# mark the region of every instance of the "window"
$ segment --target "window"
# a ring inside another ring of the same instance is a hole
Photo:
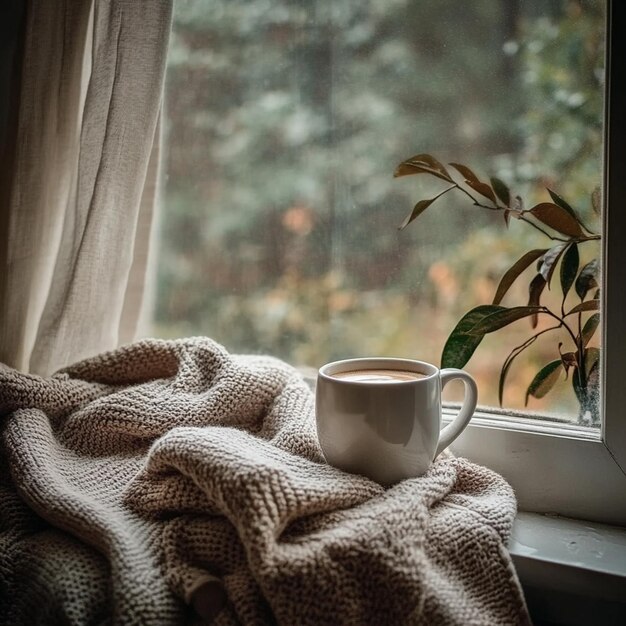
[[[530,246],[527,232],[510,237],[491,218],[452,198],[400,233],[395,229],[411,206],[430,189],[424,181],[391,179],[396,162],[420,150],[496,173],[534,198],[545,184],[539,171],[566,181],[562,194],[577,201],[596,184],[602,170],[602,69],[605,2],[598,0],[566,2],[415,2],[410,0],[328,3],[324,2],[179,0],[168,69],[166,184],[154,332],[163,336],[209,334],[234,351],[271,352],[295,364],[314,367],[334,358],[378,354],[413,356],[437,363],[446,336],[466,309],[489,300],[502,269]],[[612,255],[622,217],[610,209],[623,196],[612,164],[622,164],[615,141],[617,95],[612,88],[620,69],[612,52],[607,105],[606,217],[605,302],[605,419],[601,430],[562,420],[577,413],[569,385],[532,407],[546,414],[559,413],[559,422],[519,415],[529,378],[550,356],[538,349],[525,369],[511,370],[504,414],[484,410],[458,443],[456,450],[501,471],[516,487],[522,507],[610,521],[626,521],[626,504],[607,495],[624,488],[626,426],[619,419],[619,357],[611,346],[626,345],[619,322],[621,268]],[[478,378],[485,404],[497,405],[496,376],[520,329],[505,338],[491,338],[466,368]],[[553,101],[542,103],[541,72],[561,76],[564,85]],[[591,85],[584,93],[578,87],[581,53]],[[617,7],[607,8],[615,25]]]
[[[455,450],[502,472],[515,487],[521,508],[539,512],[547,512],[622,525],[626,523],[626,387],[623,383],[624,366],[620,354],[626,344],[626,324],[624,318],[626,304],[624,264],[620,260],[621,238],[625,231],[624,214],[620,209],[626,197],[624,184],[625,168],[624,146],[620,138],[626,136],[626,125],[620,112],[626,104],[623,86],[626,75],[626,60],[623,41],[619,36],[626,26],[626,12],[623,4],[609,2],[607,8],[607,47],[606,136],[604,171],[605,194],[603,264],[603,331],[604,361],[602,369],[603,419],[601,432],[596,434],[576,427],[550,428],[545,422],[540,424],[510,416],[480,415],[466,431]]]

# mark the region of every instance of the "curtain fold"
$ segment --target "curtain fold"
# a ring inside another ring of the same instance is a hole
[[[134,0],[58,0],[44,3],[33,0],[27,3],[23,58],[16,134],[10,182],[2,191],[2,229],[0,241],[0,361],[25,371],[46,375],[68,363],[132,340],[140,313],[157,189],[162,95],[173,2],[138,2]]]

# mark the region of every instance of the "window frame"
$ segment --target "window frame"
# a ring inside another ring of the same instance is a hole
[[[622,114],[626,107],[626,48],[623,35],[626,31],[626,4],[607,0],[604,180],[602,302],[602,424],[600,432],[583,427],[558,425],[545,421],[478,411],[468,427],[451,447],[455,453],[492,468],[505,476],[515,489],[520,510],[556,514],[612,524],[626,525],[626,383],[623,379],[626,369],[620,348],[626,348],[626,263],[619,257],[623,247],[620,237],[626,230],[626,117]],[[451,419],[454,411],[447,411],[443,421]]]

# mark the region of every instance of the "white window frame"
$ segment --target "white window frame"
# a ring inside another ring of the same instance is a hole
[[[455,453],[492,468],[505,476],[515,489],[520,510],[555,514],[611,524],[626,525],[626,354],[626,305],[626,246],[620,239],[626,232],[626,48],[623,41],[626,30],[626,3],[607,0],[606,84],[603,236],[602,309],[602,426],[600,431],[535,419],[478,411],[468,427],[451,448]]]

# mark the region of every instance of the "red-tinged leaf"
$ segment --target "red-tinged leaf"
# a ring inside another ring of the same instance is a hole
[[[577,367],[577,358],[576,353],[572,352],[566,353],[561,353],[561,360],[565,368],[566,374],[570,367]]]
[[[527,405],[529,397],[532,396],[538,399],[543,398],[552,388],[557,381],[563,366],[560,358],[549,363],[539,371],[527,389],[525,403]]]
[[[596,187],[593,191],[591,195],[591,201],[592,207],[594,211],[597,215],[601,215],[602,196],[600,187]]]
[[[395,170],[393,175],[395,178],[405,176],[421,174],[428,174],[440,177],[439,173],[424,164],[403,162],[398,165]]]
[[[510,222],[510,220],[511,210],[507,209],[504,212],[504,219],[506,227],[509,228]]]
[[[494,191],[496,195],[506,207],[510,207],[511,197],[510,190],[504,182],[500,179],[495,177],[491,177],[490,180],[491,186]]]
[[[536,249],[530,251],[525,254],[510,268],[506,272],[501,279],[496,291],[493,301],[493,305],[498,305],[513,283],[521,273],[531,265],[535,260],[548,252],[548,249]]]
[[[395,170],[393,176],[397,178],[398,177],[427,173],[431,173],[430,172],[421,167],[419,167],[403,162],[398,165]]]
[[[569,291],[575,280],[579,266],[579,256],[578,247],[576,243],[570,245],[565,253],[561,263],[560,274],[560,279],[563,296],[564,301]]]
[[[553,202],[565,210],[582,226],[580,219],[573,208],[559,195],[551,189],[546,189],[552,198]]]
[[[542,309],[542,307],[530,306],[520,306],[511,308],[499,307],[503,310],[495,311],[477,322],[468,332],[471,335],[482,335],[497,331],[507,325],[525,317],[538,314]]]
[[[470,180],[468,178],[465,182],[468,186],[477,192],[481,195],[487,198],[492,201],[494,205],[497,205],[497,201],[493,190],[488,184],[483,182]]]
[[[410,158],[408,161],[422,162],[427,164],[428,166],[437,171],[442,175],[450,179],[450,175],[444,165],[431,155],[424,153],[425,154],[420,154]]]
[[[560,244],[548,250],[542,258],[542,262],[540,267],[539,272],[544,278],[547,284],[548,288],[550,288],[551,279],[561,256],[568,244]]]
[[[581,227],[577,220],[559,205],[552,203],[545,202],[536,205],[529,211],[534,217],[551,228],[561,233],[570,237],[581,237],[583,234]]]
[[[589,300],[581,303],[573,307],[566,315],[567,316],[578,313],[589,311],[594,311],[599,310],[600,306],[599,300]]]
[[[398,166],[394,172],[394,178],[411,175],[424,174],[428,174],[447,181],[450,182],[450,178],[444,176],[435,170],[423,165],[408,163],[403,163]]]
[[[575,282],[575,290],[582,301],[589,290],[598,287],[597,280],[599,269],[598,261],[595,258],[584,266]]]
[[[484,337],[476,334],[470,336],[468,333],[469,329],[473,328],[481,319],[503,308],[498,306],[490,305],[481,305],[471,310],[463,316],[451,333],[447,340],[442,352],[441,363],[441,368],[463,368],[469,360]]]
[[[580,217],[572,207],[560,196],[555,192],[549,189],[547,189],[554,203],[561,207],[569,213],[578,223],[581,227],[591,233],[592,232],[585,224]]]
[[[546,282],[544,278],[541,274],[537,274],[530,283],[529,288],[529,296],[528,307],[539,307],[541,295],[546,285]],[[531,317],[531,324],[532,328],[536,328],[538,321],[538,315],[534,313]]]
[[[437,159],[428,154],[419,154],[403,161],[396,169],[394,173],[394,177],[409,175],[420,173],[426,173],[431,174],[449,182],[453,182],[448,171]]]
[[[472,181],[477,183],[481,182],[480,180],[470,168],[466,166],[459,163],[449,163],[449,165],[455,168],[463,177],[466,180]]]
[[[595,333],[599,325],[600,319],[600,313],[595,313],[587,320],[582,330],[581,335],[582,343],[585,348]]]

